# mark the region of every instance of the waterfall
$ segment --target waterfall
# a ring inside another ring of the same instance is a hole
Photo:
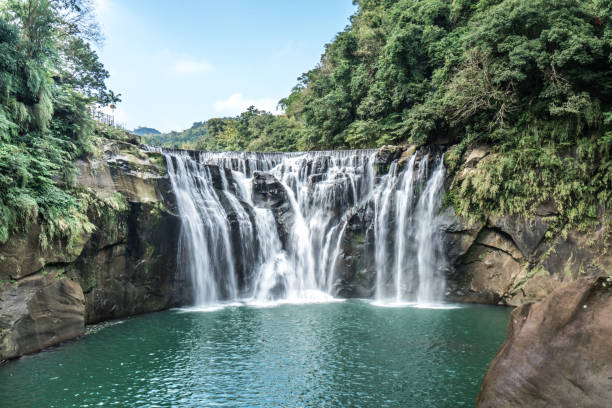
[[[443,296],[445,283],[443,272],[446,265],[444,250],[440,233],[440,221],[439,214],[445,174],[442,157],[437,158],[434,163],[433,173],[429,174],[430,155],[424,155],[417,169],[415,154],[407,162],[403,171],[398,176],[397,169],[392,166],[388,174],[384,178],[376,195],[375,254],[377,274],[376,297],[378,301],[429,303],[440,301]]]
[[[229,222],[219,197],[215,192],[210,168],[201,166],[186,155],[177,154],[169,157],[167,163],[169,176],[176,199],[182,222],[182,228],[179,245],[179,261],[188,270],[195,289],[195,302],[199,304],[216,302],[222,298],[234,298],[238,293],[235,272],[235,266],[232,256]]]
[[[372,221],[364,239],[372,241],[374,259],[364,259],[376,265],[372,291],[379,302],[433,302],[442,300],[444,288],[444,252],[438,230],[441,194],[444,182],[444,167],[441,157],[414,154],[402,165],[394,160],[382,175],[376,165],[376,150],[360,150],[289,153],[201,152],[163,150],[182,225],[177,262],[192,281],[197,305],[214,304],[224,300],[239,300],[255,302],[284,301],[324,301],[333,299],[342,283],[337,271],[343,254],[350,218],[358,209],[373,213]]]

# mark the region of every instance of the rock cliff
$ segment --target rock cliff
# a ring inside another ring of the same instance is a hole
[[[24,234],[12,238],[0,248],[0,360],[33,352],[83,334],[85,324],[191,303],[192,297],[189,280],[178,272],[177,253],[181,222],[176,213],[174,198],[162,154],[141,148],[137,143],[106,140],[100,157],[77,162],[79,184],[85,191],[111,203],[103,209],[92,207],[87,216],[95,228],[69,242],[58,240],[42,245],[40,238],[41,226],[35,224]],[[535,216],[528,219],[517,216],[493,217],[470,223],[456,216],[450,207],[444,211],[440,227],[449,261],[444,270],[447,280],[447,300],[508,305],[516,306],[544,298],[562,284],[587,276],[609,275],[612,270],[612,254],[609,222],[604,213],[597,228],[584,232],[572,229],[557,234],[551,226],[558,218],[553,206],[543,204]],[[373,297],[376,272],[374,261],[374,213],[371,202],[364,202],[351,210],[340,242],[333,292],[340,297]],[[253,179],[253,202],[273,210],[281,242],[285,244],[295,217],[283,186],[271,174],[255,173]],[[401,168],[415,151],[419,160],[424,160],[428,151],[444,152],[445,145],[424,147],[382,147],[374,159],[377,176],[386,173],[394,160]],[[488,147],[478,147],[464,152],[457,170],[447,180],[448,188],[466,173],[476,171],[478,163],[491,155]],[[224,179],[232,185],[232,171],[213,165],[207,165],[216,189],[220,191]],[[320,174],[326,171],[326,157],[322,156],[311,162],[311,183],[321,182]],[[237,263],[238,280],[243,288],[249,284],[250,260]],[[240,239],[240,229],[235,212],[226,202],[233,241]]]
[[[70,242],[54,241],[45,246],[39,240],[40,226],[35,224],[24,235],[14,236],[4,245],[0,247],[0,361],[36,351],[83,334],[85,325],[109,319],[163,309],[186,302],[190,296],[187,283],[176,272],[176,258],[180,221],[173,211],[173,198],[165,171],[163,157],[158,153],[144,151],[135,144],[106,140],[101,157],[77,162],[79,186],[91,193],[114,204],[104,209],[91,208],[87,216],[96,228]]]
[[[527,302],[541,300],[565,282],[570,282],[586,276],[606,276],[612,274],[612,237],[610,226],[610,213],[601,212],[598,226],[587,231],[555,227],[558,217],[554,205],[548,203],[539,206],[535,215],[529,218],[521,216],[489,217],[485,220],[470,223],[454,214],[452,209],[447,209],[442,227],[445,233],[446,247],[451,267],[447,273],[448,289],[449,300],[517,306]],[[448,183],[449,187],[467,173],[477,171],[478,162],[488,157],[490,149],[484,145],[467,151],[463,154],[462,163]]]

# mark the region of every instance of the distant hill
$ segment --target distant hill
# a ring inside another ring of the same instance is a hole
[[[175,131],[167,133],[148,134],[144,135],[143,142],[150,145],[153,145],[169,147],[190,149],[195,147],[197,142],[203,139],[206,134],[206,122],[195,122],[190,128],[179,132]]]
[[[147,127],[142,127],[142,126],[133,130],[133,133],[140,136],[161,134],[161,132],[156,129]]]

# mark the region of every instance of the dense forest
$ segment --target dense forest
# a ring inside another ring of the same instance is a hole
[[[553,203],[563,225],[591,225],[612,203],[612,4],[605,0],[357,0],[358,9],[347,27],[327,46],[318,66],[300,76],[290,95],[278,102],[285,114],[276,115],[251,108],[237,116],[197,122],[187,131],[151,136],[149,142],[193,149],[275,151],[377,147],[388,144],[426,144],[442,139],[451,147],[444,158],[451,174],[457,169],[462,155],[470,146],[485,145],[493,152],[449,191],[446,198],[459,214],[473,219],[491,214],[531,214],[541,203]],[[90,118],[89,107],[119,102],[118,95],[105,88],[107,74],[93,47],[102,39],[87,0],[8,0],[0,3],[0,242],[37,219],[44,232],[41,239],[69,236],[89,226],[86,213],[97,205],[109,205],[75,186],[74,159],[97,153],[100,133],[109,132]]]
[[[470,146],[485,145],[494,149],[490,158],[479,165],[480,171],[470,174],[449,192],[448,198],[459,214],[473,218],[496,213],[531,213],[540,203],[553,202],[564,223],[586,225],[612,203],[612,4],[606,0],[355,0],[359,7],[349,26],[327,45],[318,66],[302,75],[290,95],[278,102],[286,112],[278,117],[252,108],[234,118],[212,119],[185,132],[202,134],[201,139],[178,145],[192,149],[273,151],[377,147],[386,144],[424,144],[443,137],[455,146],[445,155],[449,171],[454,172],[463,152]]]
[[[100,41],[100,33],[92,15],[91,4],[86,0],[8,0],[0,3],[0,243],[6,242],[10,234],[25,230],[34,222],[40,222],[41,230],[40,239],[43,246],[51,239],[66,239],[68,243],[82,231],[93,228],[87,217],[88,212],[116,204],[109,200],[100,200],[91,192],[75,186],[76,169],[73,162],[76,158],[94,154],[98,148],[100,133],[107,131],[91,118],[90,106],[119,102],[118,96],[106,88],[105,81],[108,75],[92,46]]]

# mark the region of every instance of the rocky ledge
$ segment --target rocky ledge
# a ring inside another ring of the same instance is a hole
[[[477,408],[532,407],[575,407],[590,408],[610,406],[612,399],[612,348],[609,343],[612,338],[612,278],[587,278],[563,285],[544,300],[536,303],[527,303],[515,309],[511,316],[506,340],[490,365],[483,381],[477,402]]]
[[[42,246],[39,237],[41,226],[33,224],[27,233],[13,237],[5,244],[0,246],[0,354],[0,361],[36,351],[83,334],[85,325],[109,319],[164,309],[184,302],[189,295],[183,277],[175,275],[177,246],[181,220],[173,212],[174,203],[163,157],[158,153],[142,151],[137,144],[109,140],[104,143],[102,157],[77,162],[79,185],[84,189],[114,204],[104,210],[90,208],[88,218],[95,227],[92,232],[83,234],[70,243],[59,241]]]

